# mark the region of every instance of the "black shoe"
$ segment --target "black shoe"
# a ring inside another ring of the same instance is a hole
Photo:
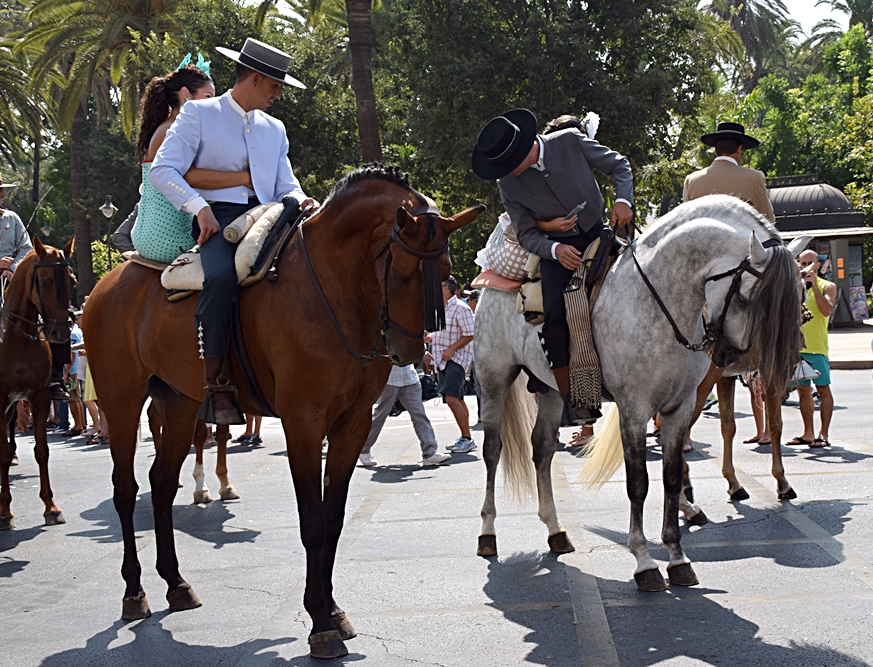
[[[50,385],[51,399],[54,400],[65,401],[69,401],[71,397],[64,387],[63,383],[57,382],[52,382]]]
[[[262,440],[259,436],[255,435],[251,435],[247,441],[248,446],[256,446],[262,444]]]
[[[598,409],[578,408],[572,405],[568,396],[564,396],[564,405],[561,426],[565,426],[586,425],[595,423],[597,419],[601,417],[602,413]]]

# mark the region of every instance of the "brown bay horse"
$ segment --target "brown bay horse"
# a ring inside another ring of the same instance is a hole
[[[7,439],[6,429],[18,400],[27,400],[31,406],[34,423],[35,455],[40,475],[40,497],[45,505],[44,518],[46,526],[65,523],[63,513],[54,501],[48,473],[49,452],[46,429],[50,408],[51,354],[48,343],[64,343],[70,339],[69,303],[75,279],[68,260],[73,250],[72,238],[61,251],[45,245],[34,235],[33,240],[34,250],[27,254],[18,265],[4,293],[0,322],[0,412],[5,417],[0,431],[0,530],[14,528],[9,472],[14,453]]]
[[[270,409],[282,419],[307,562],[304,606],[314,623],[309,639],[311,656],[329,658],[347,654],[343,640],[356,636],[353,627],[333,598],[332,573],[351,475],[370,428],[372,406],[387,381],[391,362],[404,365],[421,359],[423,328],[439,320],[440,282],[450,271],[448,235],[474,220],[484,207],[474,207],[447,219],[440,216],[395,168],[375,165],[356,170],[339,181],[321,208],[304,222],[278,261],[276,282],[263,281],[241,291],[239,305],[242,333],[255,376]],[[198,409],[205,393],[203,363],[199,358],[193,323],[195,299],[168,303],[157,272],[128,262],[102,278],[90,298],[83,322],[92,376],[112,433],[114,501],[121,523],[124,545],[122,619],[148,617],[150,610],[140,582],[141,568],[136,555],[133,514],[138,487],[134,475],[137,424],[147,395],[153,399],[163,427],[150,475],[156,538],[158,572],[167,583],[169,608],[177,610],[200,607],[201,601],[180,574],[174,545],[172,511],[181,464],[190,448]],[[245,413],[261,414],[240,373],[239,364],[231,354],[231,375]],[[322,473],[322,439],[327,436],[330,444]]]

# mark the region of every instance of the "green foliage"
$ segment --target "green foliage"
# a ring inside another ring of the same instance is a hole
[[[93,240],[91,244],[93,266],[95,274],[98,280],[104,276],[113,268],[121,264],[123,260],[120,252],[110,246],[107,246],[103,239]]]

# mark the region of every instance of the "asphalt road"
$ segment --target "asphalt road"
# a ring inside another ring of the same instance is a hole
[[[767,446],[736,444],[735,464],[751,499],[730,503],[720,471],[721,446],[716,413],[704,415],[694,432],[696,450],[689,457],[697,501],[711,520],[702,527],[683,527],[683,542],[701,585],[654,594],[637,593],[632,577],[634,560],[624,546],[630,510],[621,472],[596,495],[577,482],[583,462],[573,450],[559,449],[553,469],[559,515],[578,549],[573,555],[551,556],[533,501],[521,507],[498,491],[498,559],[485,560],[475,555],[485,472],[480,449],[436,469],[419,467],[420,451],[407,415],[389,419],[373,453],[379,465],[373,469],[358,468],[353,478],[335,577],[336,596],[360,634],[348,643],[349,657],[329,663],[390,666],[613,665],[859,666],[873,663],[873,502],[873,382],[869,371],[833,372],[836,403],[830,450],[783,447],[786,472],[799,497],[794,502],[777,502]],[[27,439],[19,450],[22,465],[13,469],[16,530],[0,533],[0,666],[201,666],[309,665],[307,639],[310,623],[302,605],[304,561],[293,492],[279,422],[265,419],[263,448],[232,447],[228,468],[241,500],[200,506],[191,505],[193,455],[186,462],[174,512],[181,570],[205,603],[200,609],[175,613],[167,611],[164,582],[157,576],[147,471],[154,453],[146,436],[136,457],[140,494],[136,517],[144,582],[154,613],[148,620],[121,622],[121,534],[111,500],[109,448],[52,437],[51,472],[56,496],[69,522],[61,526],[43,527],[36,466]],[[650,440],[649,469],[652,483],[646,509],[646,532],[663,572],[667,552],[659,545],[662,498],[659,448]],[[447,407],[428,405],[441,446],[459,435]],[[738,388],[738,436],[753,434],[747,390]],[[797,405],[784,407],[786,439],[801,432]],[[217,479],[209,473],[206,481],[217,496]],[[214,467],[214,450],[207,450],[207,467]],[[474,429],[474,438],[481,447],[482,432]]]

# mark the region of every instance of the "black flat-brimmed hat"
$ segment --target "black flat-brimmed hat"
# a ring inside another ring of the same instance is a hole
[[[481,130],[474,148],[471,161],[474,174],[482,180],[495,180],[505,177],[521,164],[530,151],[537,134],[537,120],[534,114],[526,109],[514,109],[489,121]]]
[[[301,82],[287,74],[290,59],[290,55],[269,45],[252,38],[247,38],[242,50],[238,52],[224,47],[216,47],[217,52],[259,73],[289,85],[304,89],[307,87]]]
[[[740,141],[744,149],[749,149],[756,148],[760,142],[744,133],[744,126],[738,123],[728,122],[722,122],[717,124],[717,129],[715,133],[709,133],[702,136],[700,141],[709,146],[714,146],[717,141],[723,139],[732,139]]]

